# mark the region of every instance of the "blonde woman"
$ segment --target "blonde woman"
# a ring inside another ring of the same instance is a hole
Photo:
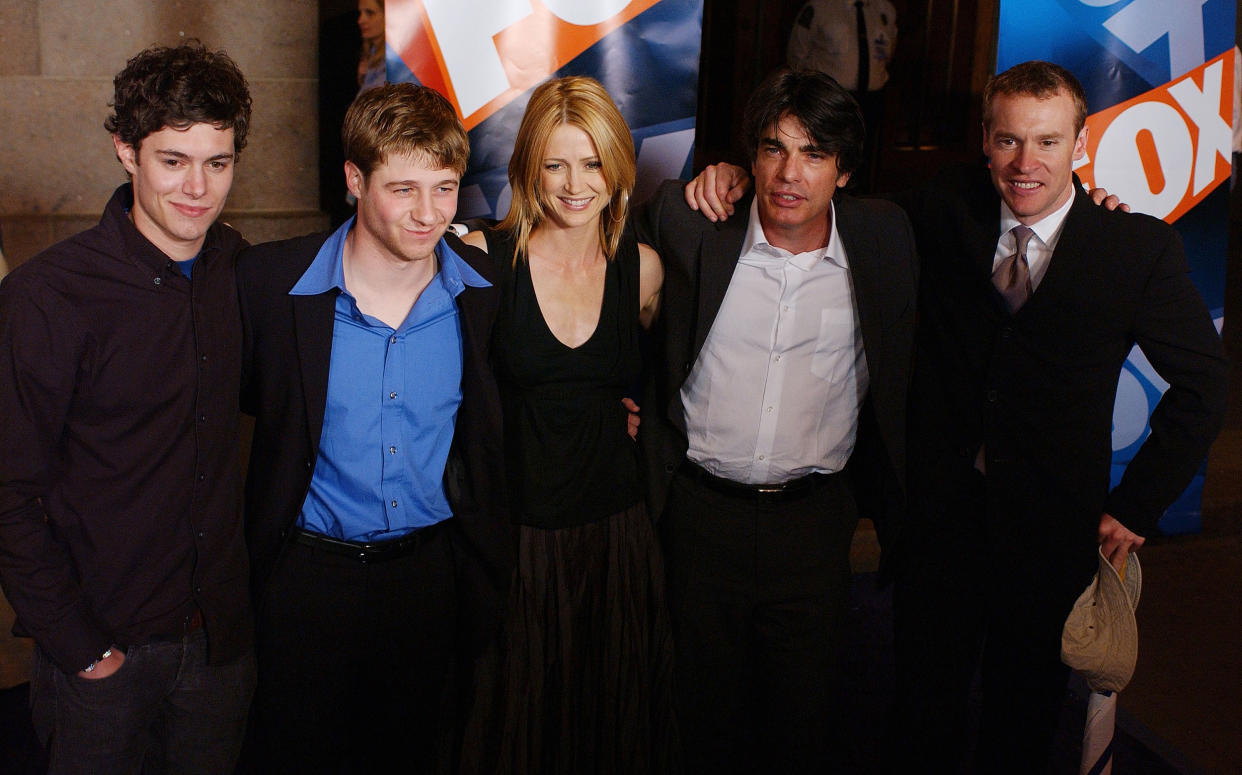
[[[533,92],[520,126],[508,171],[514,197],[508,215],[496,229],[468,234],[465,240],[490,252],[500,270],[501,303],[493,337],[493,360],[504,409],[509,492],[519,536],[519,554],[503,638],[499,692],[491,720],[468,739],[467,758],[481,756],[480,770],[529,773],[664,772],[674,768],[675,739],[670,678],[672,665],[671,634],[664,601],[663,568],[646,508],[637,448],[628,434],[623,400],[638,385],[641,368],[639,333],[656,315],[663,272],[657,253],[623,232],[636,171],[633,140],[622,117],[601,84],[587,77],[567,77],[546,82]]]

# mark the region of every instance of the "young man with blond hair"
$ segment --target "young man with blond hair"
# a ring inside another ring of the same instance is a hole
[[[257,246],[242,255],[237,273],[243,323],[243,409],[257,420],[246,489],[246,519],[255,597],[259,608],[257,644],[260,672],[252,732],[260,772],[383,772],[399,761],[407,771],[430,771],[451,740],[455,675],[498,623],[499,592],[508,578],[511,550],[503,498],[499,399],[486,361],[497,300],[485,254],[448,233],[469,151],[466,133],[448,101],[431,89],[411,84],[390,84],[362,93],[348,111],[343,128],[346,183],[358,202],[356,215],[335,232]]]

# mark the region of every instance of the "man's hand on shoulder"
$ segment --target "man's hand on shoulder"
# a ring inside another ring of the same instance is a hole
[[[627,433],[631,438],[636,440],[640,419],[639,413],[640,407],[630,397],[622,397],[622,403],[627,412]]]
[[[1098,540],[1102,553],[1119,572],[1123,570],[1129,553],[1136,550],[1145,543],[1145,538],[1134,533],[1109,514],[1103,513],[1100,519],[1098,527]]]
[[[1130,207],[1127,203],[1122,203],[1117,195],[1110,195],[1104,188],[1094,188],[1089,191],[1089,195],[1096,206],[1102,206],[1111,211],[1119,208],[1124,212],[1132,212]]]
[[[743,168],[726,163],[719,163],[705,168],[702,172],[686,185],[684,193],[687,204],[693,209],[699,211],[712,222],[726,219],[734,213],[733,205],[744,195],[751,185],[750,175]]]

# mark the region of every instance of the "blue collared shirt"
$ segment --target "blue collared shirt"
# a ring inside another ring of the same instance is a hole
[[[343,252],[346,236],[355,223],[352,217],[325,242],[309,267],[291,290],[290,295],[316,295],[337,290],[326,406],[315,471],[297,522],[301,528],[338,539],[361,542],[384,541],[453,516],[443,485],[443,475],[461,399],[463,344],[456,297],[466,286],[483,287],[490,285],[442,240],[435,249],[439,270],[396,330],[360,310],[344,283]]]

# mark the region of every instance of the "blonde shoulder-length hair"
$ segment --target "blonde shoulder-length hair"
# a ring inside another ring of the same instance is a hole
[[[511,234],[516,242],[515,260],[525,260],[531,233],[546,220],[551,206],[540,182],[548,140],[559,125],[566,124],[582,129],[590,138],[600,161],[602,174],[609,190],[609,201],[599,220],[600,243],[609,261],[615,256],[628,213],[629,199],[635,185],[636,167],[633,138],[627,125],[607,92],[599,82],[589,77],[571,76],[547,81],[535,89],[525,111],[517,135],[508,170],[512,199],[508,213],[498,228]]]

